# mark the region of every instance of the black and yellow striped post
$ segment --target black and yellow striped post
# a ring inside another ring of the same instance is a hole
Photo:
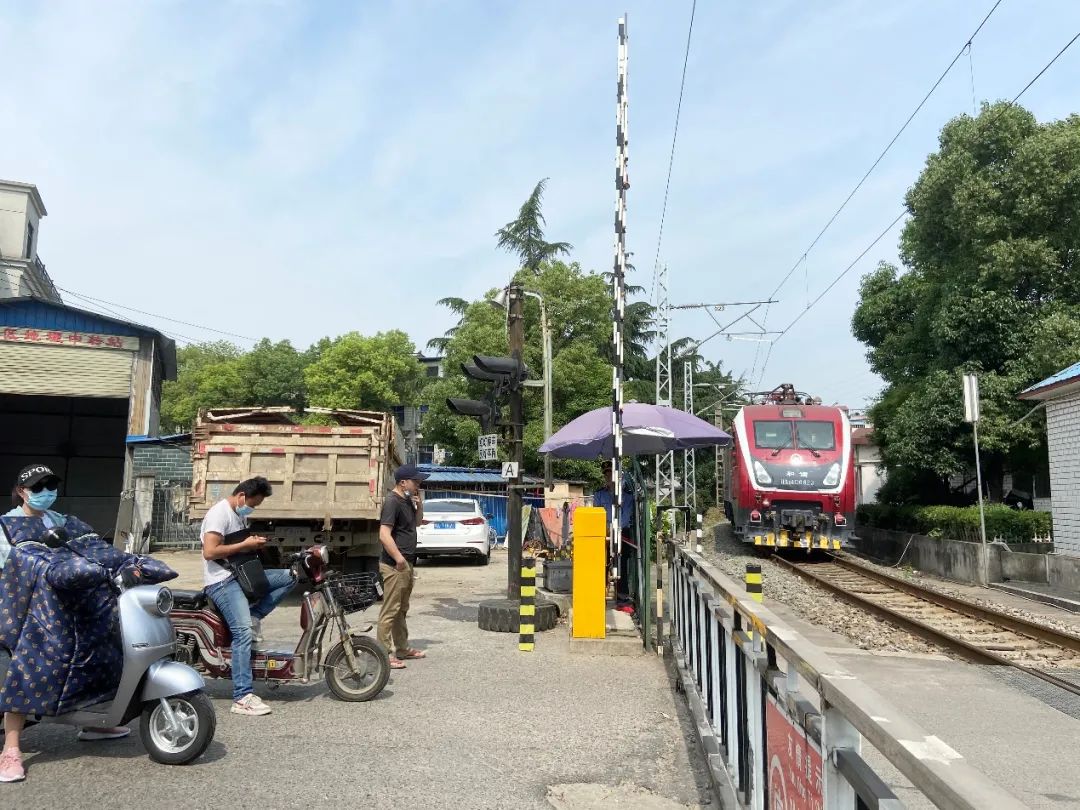
[[[750,598],[759,603],[763,602],[761,565],[756,563],[750,563],[746,564],[745,585],[746,591]]]
[[[534,651],[536,597],[536,571],[534,558],[523,558],[520,581],[519,636],[519,651]]]

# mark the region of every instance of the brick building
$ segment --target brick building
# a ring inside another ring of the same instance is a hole
[[[1041,403],[1046,410],[1051,492],[1055,550],[1064,554],[1080,556],[1080,362],[1071,366],[1021,392],[1019,398]]]

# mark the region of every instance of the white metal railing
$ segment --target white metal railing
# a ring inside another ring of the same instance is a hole
[[[667,589],[665,595],[669,649],[678,671],[679,687],[685,692],[712,775],[725,807],[756,808],[821,808],[835,810],[858,808],[903,808],[902,803],[860,754],[863,740],[870,744],[934,804],[941,808],[973,810],[1022,808],[1026,806],[998,786],[938,738],[926,732],[761,605],[747,598],[742,588],[696,554],[669,541]]]

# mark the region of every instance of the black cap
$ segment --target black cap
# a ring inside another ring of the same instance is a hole
[[[394,475],[397,482],[405,480],[424,480],[428,478],[430,474],[422,471],[415,465],[411,464],[408,464],[398,467]]]
[[[16,482],[17,487],[31,487],[41,482],[49,480],[60,481],[60,477],[53,472],[49,467],[41,464],[34,464],[21,469]]]

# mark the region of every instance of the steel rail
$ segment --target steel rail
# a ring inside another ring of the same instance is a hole
[[[801,577],[874,614],[886,621],[901,627],[924,639],[950,650],[973,662],[1008,666],[1025,672],[1073,694],[1080,695],[1080,686],[1041,669],[1027,666],[940,630],[918,619],[908,616],[851,591],[821,575],[813,572],[814,563],[795,563],[774,554],[772,559]],[[867,578],[941,607],[984,622],[999,627],[991,617],[1003,616],[1014,622],[1031,624],[1004,614],[930,591],[835,557],[831,561],[862,576],[869,571],[875,575]],[[1048,628],[1040,627],[1041,632],[1068,640],[1067,644],[1047,642],[1068,649],[1076,649],[1069,645],[1078,640],[1071,636],[1057,633]],[[956,609],[935,601],[934,596],[957,603]],[[961,607],[985,612],[986,618],[966,613]],[[1005,627],[1011,631],[1023,635],[1027,633]],[[1038,640],[1047,641],[1042,636]]]

